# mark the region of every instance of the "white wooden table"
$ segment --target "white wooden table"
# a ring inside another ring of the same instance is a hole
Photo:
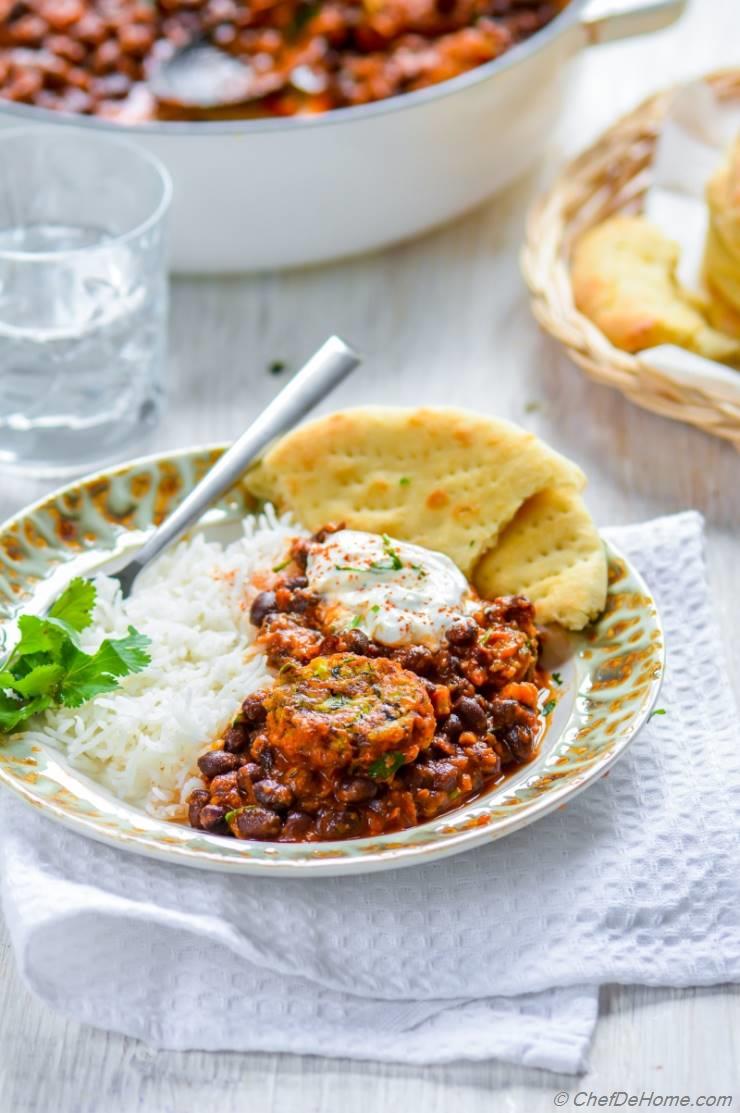
[[[365,366],[331,402],[466,403],[519,421],[577,460],[590,477],[589,502],[599,523],[629,522],[693,506],[706,514],[710,571],[736,694],[740,695],[740,459],[733,449],[702,434],[643,412],[605,388],[594,386],[534,327],[516,263],[526,205],[563,159],[646,93],[679,78],[740,61],[740,1],[697,0],[681,24],[657,36],[593,50],[580,64],[565,120],[536,172],[480,211],[414,244],[321,270],[240,279],[179,281],[174,287],[170,405],[155,445],[165,447],[232,438],[281,385],[266,369],[277,358],[294,366],[332,330],[343,334],[368,354]],[[53,1110],[57,1113],[244,1113],[350,1113],[400,1110],[473,1113],[503,1108],[531,1113],[553,1109],[557,1091],[699,1094],[731,1094],[740,1103],[740,990],[729,987],[691,991],[605,988],[589,1074],[579,1080],[495,1063],[419,1068],[270,1055],[156,1053],[133,1041],[66,1022],[35,1001],[21,986],[5,936],[0,941],[0,1113]],[[10,484],[0,476],[0,515],[43,493],[42,483]]]

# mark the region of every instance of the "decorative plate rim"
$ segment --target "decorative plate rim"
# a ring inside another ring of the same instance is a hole
[[[405,831],[378,837],[312,844],[265,843],[223,839],[153,817],[121,801],[71,766],[53,749],[19,741],[0,745],[0,781],[27,805],[77,833],[117,848],[188,867],[262,876],[309,877],[358,873],[422,864],[503,838],[565,804],[606,773],[625,751],[652,712],[662,682],[665,662],[664,634],[658,608],[642,577],[613,542],[606,542],[611,571],[620,573],[610,585],[610,601],[621,597],[612,587],[626,577],[633,623],[643,621],[642,679],[636,673],[641,654],[628,650],[617,620],[603,632],[611,638],[601,650],[594,634],[610,617],[609,609],[587,633],[573,637],[572,664],[576,674],[569,717],[551,737],[539,771],[528,784],[528,769],[535,770],[540,759],[462,808]],[[225,449],[225,444],[209,444],[144,455],[69,482],[0,523],[0,628],[14,617],[15,609],[2,606],[11,597],[2,586],[3,563],[9,560],[3,544],[14,531],[74,493],[99,485],[172,466],[193,466],[200,457],[211,458]],[[603,665],[624,660],[626,695],[638,704],[619,720],[613,706],[604,719],[589,721],[600,666],[588,663],[597,652],[607,653]],[[30,599],[62,563],[63,541],[48,545],[44,552],[56,557],[42,577],[20,576],[21,592],[12,592],[17,601]],[[610,736],[588,760],[588,749],[573,744],[599,726]],[[71,559],[80,564],[84,551],[96,555],[96,565],[103,565],[115,552],[115,546],[101,547],[97,539]],[[112,534],[120,540],[134,531],[111,522]],[[223,517],[234,521],[250,509],[242,505]],[[573,773],[552,768],[565,760],[576,766]]]

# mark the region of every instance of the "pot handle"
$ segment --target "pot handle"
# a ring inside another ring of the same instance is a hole
[[[588,4],[582,16],[582,25],[589,43],[604,43],[662,29],[677,20],[686,7],[687,0],[652,0],[634,3],[626,6],[617,0],[612,0],[608,5],[601,0]]]

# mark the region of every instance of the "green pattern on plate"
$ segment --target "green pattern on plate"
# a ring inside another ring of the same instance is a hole
[[[433,822],[385,837],[318,844],[273,844],[221,838],[153,818],[115,799],[109,792],[70,767],[56,750],[28,743],[22,736],[0,745],[0,780],[29,804],[79,832],[112,845],[177,863],[219,870],[296,876],[360,872],[425,862],[501,837],[556,808],[608,770],[646,719],[658,693],[663,668],[663,638],[656,607],[642,579],[610,545],[608,602],[604,615],[585,632],[554,643],[555,667],[564,677],[537,759],[484,795]],[[22,512],[0,528],[0,637],[3,641],[15,615],[24,610],[44,608],[73,575],[84,574],[132,551],[148,531],[170,512],[221,454],[222,445],[137,460],[68,486]],[[204,518],[204,528],[226,528],[255,507],[246,490],[237,487]]]

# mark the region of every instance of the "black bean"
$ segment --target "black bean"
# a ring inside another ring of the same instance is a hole
[[[471,644],[475,639],[479,629],[478,625],[474,619],[470,617],[461,617],[451,624],[446,634],[447,640],[451,645],[459,646]]]
[[[360,815],[352,809],[345,809],[332,812],[325,812],[319,818],[317,825],[319,836],[323,839],[344,839],[354,837],[360,834],[362,823]]]
[[[240,765],[238,755],[220,750],[214,750],[208,752],[200,757],[197,763],[200,770],[206,777],[211,778],[236,769]]]
[[[212,796],[217,797],[228,797],[237,792],[237,786],[238,770],[233,770],[214,776],[209,785]]]
[[[266,806],[277,809],[288,809],[293,802],[293,792],[289,787],[271,779],[263,779],[254,784],[254,792],[258,801]]]
[[[200,825],[200,814],[202,809],[209,801],[209,793],[205,790],[194,790],[189,797],[189,808],[188,815],[191,826],[198,828]]]
[[[290,812],[284,822],[281,834],[281,841],[303,841],[313,829],[314,825],[314,821],[313,817],[302,812]]]
[[[347,652],[351,652],[360,655],[365,655],[371,641],[364,632],[358,629],[354,629],[346,632],[343,636],[343,641]]]
[[[377,795],[378,787],[376,783],[369,778],[365,777],[359,777],[346,781],[338,787],[335,793],[337,799],[343,803],[354,803],[363,802],[372,799]]]
[[[448,718],[444,724],[444,732],[449,738],[454,739],[463,731],[463,725],[458,715],[453,712]]]
[[[274,839],[281,833],[281,820],[277,814],[269,809],[258,805],[246,807],[237,813],[236,822],[239,837],[246,839]]]
[[[319,602],[319,597],[311,592],[304,590],[297,590],[292,596],[289,607],[289,611],[294,614],[304,614],[317,606]]]
[[[227,732],[223,740],[224,751],[230,754],[238,754],[243,752],[248,746],[250,739],[249,727],[244,723],[235,723]]]
[[[490,712],[491,722],[494,730],[514,725],[528,719],[529,713],[518,701],[510,699],[494,699],[490,705]]]
[[[412,764],[403,770],[403,775],[406,785],[412,788],[431,788],[434,781],[434,772],[432,767],[433,763],[424,763]]]
[[[266,712],[259,694],[249,696],[243,701],[241,712],[243,720],[251,729],[261,725],[264,721],[266,717]]]
[[[515,761],[524,761],[529,759],[532,755],[534,747],[534,736],[532,731],[521,725],[516,725],[506,728],[501,737]]]
[[[221,805],[207,804],[200,811],[199,819],[201,828],[207,831],[211,831],[222,823],[226,814],[227,809]]]
[[[412,645],[397,652],[394,656],[402,667],[418,674],[422,674],[429,671],[434,661],[433,653],[427,647],[418,645]]]
[[[271,591],[263,591],[256,596],[251,605],[249,614],[250,622],[256,626],[261,626],[268,614],[273,613],[278,609],[276,599],[275,593]]]
[[[466,696],[461,696],[455,704],[455,711],[464,725],[478,733],[483,733],[487,730],[488,723],[486,714],[478,701],[474,698]]]
[[[459,772],[457,768],[451,763],[443,760],[430,762],[427,767],[430,771],[432,775],[431,787],[434,791],[445,792],[451,792],[458,786]]]
[[[292,591],[305,588],[308,586],[308,580],[306,576],[301,575],[292,577],[285,581],[282,585],[285,588]]]
[[[252,763],[247,763],[238,770],[236,780],[238,789],[241,795],[250,800],[254,799],[253,780],[249,770]]]

